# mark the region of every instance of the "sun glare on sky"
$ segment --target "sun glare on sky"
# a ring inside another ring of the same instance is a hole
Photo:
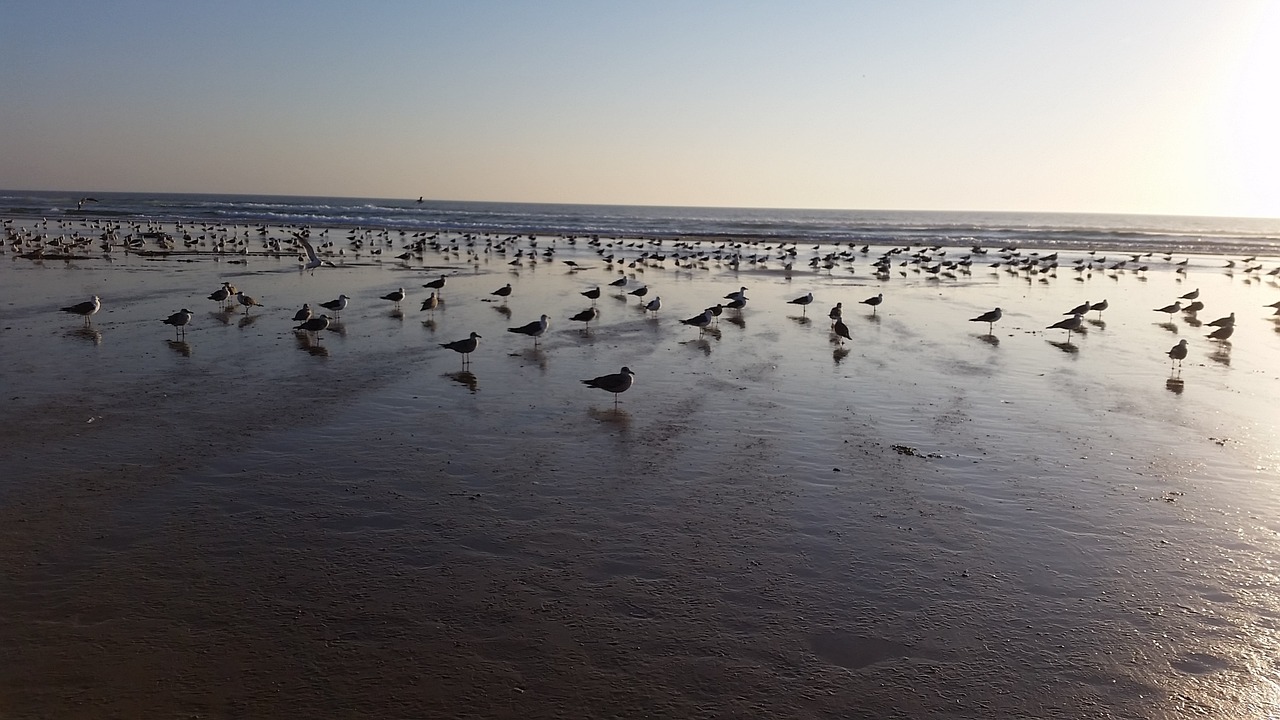
[[[1237,196],[1245,214],[1280,217],[1280,3],[1268,5],[1256,18],[1252,27],[1247,27],[1240,44],[1236,70],[1226,84],[1218,131],[1223,137],[1222,147],[1229,158],[1226,193]]]

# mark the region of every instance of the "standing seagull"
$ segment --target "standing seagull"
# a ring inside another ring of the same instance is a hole
[[[589,324],[598,317],[598,312],[594,306],[578,313],[570,318],[572,321],[585,323],[585,330],[589,333]]]
[[[494,291],[491,294],[505,299],[512,294],[512,286],[508,282],[505,286]]]
[[[393,302],[396,307],[398,308],[401,302],[405,299],[406,295],[404,289],[401,287],[396,291],[383,296],[381,299],[387,300]]]
[[[986,322],[990,325],[988,335],[993,333],[994,322],[999,321],[1002,317],[1002,309],[998,307],[969,320],[972,322]]]
[[[237,300],[241,305],[245,307],[245,314],[248,315],[252,306],[264,307],[259,301],[252,297],[244,294],[242,291],[237,291],[236,296]]]
[[[440,303],[436,293],[432,292],[429,297],[422,302],[421,311],[429,311],[433,313],[436,310]]]
[[[1198,288],[1190,292],[1184,294],[1180,296],[1180,299],[1190,300],[1194,300],[1198,299],[1200,293]]]
[[[446,282],[446,276],[442,276],[437,280],[432,281],[423,285],[424,288],[439,291],[442,298],[442,290]]]
[[[802,314],[807,314],[807,306],[813,302],[813,294],[810,292],[803,296],[788,301],[788,304],[796,304],[802,306]]]
[[[294,314],[293,321],[298,322],[304,322],[312,318],[312,311],[309,304],[304,303],[303,307]]]
[[[1089,309],[1092,311],[1097,311],[1099,314],[1099,319],[1101,319],[1102,312],[1107,309],[1109,305],[1108,301],[1105,299],[1097,303],[1092,304]]]
[[[1153,311],[1166,313],[1171,317],[1182,309],[1182,304],[1178,301],[1173,302],[1175,303],[1159,308],[1153,310]]]
[[[648,288],[647,285],[631,291],[628,294],[635,296],[642,299],[648,292]]]
[[[876,312],[876,308],[883,302],[883,294],[881,293],[876,296],[865,299],[860,303],[872,306],[873,311],[873,316]]]
[[[543,314],[538,321],[534,321],[520,327],[507,328],[509,332],[527,335],[534,338],[535,349],[538,344],[538,340],[547,330],[549,326],[549,319],[547,315]]]
[[[99,296],[95,295],[88,301],[82,302],[74,305],[61,308],[61,311],[82,316],[84,318],[86,327],[91,324],[91,316],[98,312],[101,307],[101,302]]]
[[[225,306],[228,300],[234,293],[232,292],[230,283],[224,282],[222,287],[216,290],[208,296],[208,299],[217,301],[224,306]]]
[[[349,297],[344,294],[340,294],[338,298],[334,300],[322,303],[319,305],[323,308],[334,312],[336,316],[340,316],[340,312],[348,306]]]
[[[834,331],[840,339],[840,344],[842,347],[846,339],[851,341],[851,337],[847,326],[841,319],[837,319],[834,324]]]
[[[705,330],[711,323],[714,316],[711,309],[707,309],[698,315],[687,319],[681,320],[682,324],[698,327],[700,331],[699,337],[701,338]]]
[[[327,314],[323,314],[315,318],[310,318],[294,328],[296,330],[312,333],[318,342],[320,338],[319,333],[328,328],[330,322],[330,318]]]
[[[1217,328],[1207,335],[1208,338],[1221,341],[1225,341],[1231,337],[1234,331],[1234,324],[1229,324]]]
[[[1063,315],[1083,315],[1092,309],[1092,305],[1089,300],[1084,302],[1068,311],[1063,313]]]
[[[1071,338],[1072,333],[1079,330],[1083,321],[1083,315],[1079,313],[1075,313],[1069,318],[1064,319],[1048,327],[1047,329],[1064,329],[1068,330],[1067,342],[1069,343]]]
[[[1180,367],[1188,352],[1187,346],[1188,340],[1182,339],[1174,346],[1167,353],[1173,362],[1171,362],[1171,370],[1175,361]]]
[[[829,317],[832,321],[833,325],[837,321],[842,319],[842,302],[838,302],[829,312]]]
[[[175,337],[177,337],[179,332],[185,337],[185,327],[191,320],[194,314],[189,310],[184,308],[178,312],[171,315],[161,322],[171,325],[175,327]]]
[[[629,368],[624,366],[619,373],[600,376],[589,380],[581,381],[589,387],[601,389],[614,394],[615,402],[615,408],[618,403],[618,395],[626,391],[632,387],[634,379],[634,374]]]
[[[644,305],[646,312],[652,312],[656,315],[661,307],[661,300],[660,296],[655,296],[655,298]]]
[[[477,346],[477,340],[482,337],[472,330],[468,338],[448,343],[440,343],[441,346],[462,354],[464,368],[469,362],[469,354],[473,352]]]
[[[1209,326],[1222,328],[1220,327],[1234,326],[1235,322],[1235,318],[1234,311],[1227,316],[1220,318],[1208,323]]]
[[[590,290],[580,292],[581,295],[590,299],[594,302],[596,300],[601,296],[601,291],[598,285],[596,287]]]
[[[740,298],[745,300],[745,293],[748,289],[745,287],[741,287],[739,291],[732,292],[723,297],[726,299],[734,300]]]

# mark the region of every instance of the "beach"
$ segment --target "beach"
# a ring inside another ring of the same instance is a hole
[[[1214,251],[1144,259],[1147,268],[1072,270],[1086,249],[1064,250],[1053,273],[996,268],[998,248],[946,276],[894,261],[884,279],[869,268],[888,242],[824,268],[808,259],[845,247],[798,244],[790,270],[774,242],[742,247],[736,256],[769,253],[766,262],[677,261],[675,239],[604,238],[636,264],[609,265],[585,237],[440,234],[434,247],[397,260],[413,234],[376,228],[360,254],[324,255],[335,267],[302,268],[299,251],[239,253],[76,251],[70,260],[0,255],[3,434],[0,444],[0,649],[0,715],[7,717],[1016,717],[1267,718],[1280,712],[1280,501],[1280,374],[1276,276],[1225,270],[1237,257]],[[343,295],[352,300],[316,337],[295,331],[294,312]],[[682,323],[745,286],[748,302],[701,329]],[[1047,329],[1079,303],[1107,299],[1108,309],[1083,315],[1080,334]],[[628,367],[635,385],[617,397],[581,382]],[[227,281],[263,304],[224,310],[207,296]],[[1196,290],[1206,307],[1194,316],[1155,311]],[[96,295],[103,307],[88,320],[58,310]],[[1230,340],[1209,340],[1209,321],[1235,312]],[[481,336],[469,360],[443,346],[474,331]],[[510,331],[544,315],[551,325],[539,341]],[[184,337],[161,320],[185,307],[194,313]],[[839,301],[851,339],[840,343],[827,313]],[[440,309],[418,309],[443,275]],[[1190,350],[1180,369],[1166,354],[1182,338]],[[334,226],[326,237],[342,248],[355,229]],[[595,305],[600,317],[588,327],[569,318]],[[274,224],[265,234],[287,239],[298,229]],[[995,325],[970,320],[999,306]],[[403,303],[381,299],[403,287]]]

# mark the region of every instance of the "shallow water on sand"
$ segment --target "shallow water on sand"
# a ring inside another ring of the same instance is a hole
[[[121,256],[107,261],[0,262],[3,419],[0,558],[7,612],[0,614],[0,708],[8,717],[191,714],[275,716],[364,714],[940,717],[1266,717],[1280,708],[1280,543],[1277,325],[1262,306],[1280,298],[1276,283],[1223,275],[1219,258],[1196,257],[1185,278],[1160,263],[1148,273],[1024,278],[985,270],[939,282],[911,272],[882,283],[862,274],[642,267],[630,276],[664,301],[658,317],[645,316],[636,298],[607,290],[617,271],[489,262],[367,263],[300,274],[294,261],[252,257],[242,266],[201,255],[190,262]],[[1203,338],[1210,328],[1151,311],[1198,287],[1205,321],[1236,311],[1238,327],[1228,345]],[[314,341],[291,331],[294,309],[350,294],[339,328]],[[745,284],[750,303],[703,334],[678,322]],[[1071,340],[1045,328],[1081,301],[1108,299],[1111,307]],[[246,316],[203,298],[226,279],[267,305]],[[637,378],[620,402],[579,382],[627,365]],[[55,310],[95,293],[104,299],[91,331]],[[591,303],[576,292],[605,285],[589,335],[567,318]],[[422,283],[448,273],[442,310],[421,313]],[[483,336],[470,364],[438,345],[475,331]],[[159,320],[185,305],[197,314],[182,343]],[[541,343],[505,331],[547,313],[553,324]],[[838,346],[825,314],[841,300],[853,341]],[[1179,373],[1164,354],[1184,336],[1192,349]],[[1006,314],[992,332],[968,319],[999,305]],[[410,292],[400,314],[380,296],[401,286]],[[886,301],[874,314],[858,301],[882,291]],[[817,300],[805,310],[785,302],[812,290]],[[503,304],[488,293],[509,282],[516,293]]]

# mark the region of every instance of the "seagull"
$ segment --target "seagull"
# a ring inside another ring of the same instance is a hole
[[[99,311],[101,307],[101,302],[99,296],[95,295],[88,301],[83,302],[70,306],[61,308],[61,311],[74,314],[81,315],[85,320],[86,326],[91,324],[91,316]]]
[[[1092,304],[1088,301],[1087,301],[1062,314],[1065,315],[1082,315],[1088,312],[1092,309]]]
[[[682,324],[698,327],[700,331],[700,337],[702,336],[702,332],[710,325],[714,316],[712,309],[707,309],[698,315],[687,319],[681,320]]]
[[[1174,303],[1160,308],[1154,309],[1154,311],[1166,313],[1171,316],[1182,309],[1181,303],[1177,301]]]
[[[1234,331],[1234,324],[1230,324],[1219,327],[1206,336],[1211,339],[1224,341],[1230,338]]]
[[[589,323],[598,317],[598,312],[594,306],[586,310],[582,311],[571,317],[571,321],[579,322],[583,322],[586,324],[585,329],[589,332]]]
[[[829,312],[829,318],[834,322],[842,319],[842,303],[838,302]]]
[[[840,339],[840,345],[843,345],[846,339],[851,341],[851,337],[847,325],[840,319],[836,319],[834,326],[834,331]]]
[[[1211,322],[1207,323],[1209,326],[1216,327],[1223,327],[1234,326],[1235,322],[1235,316],[1233,311],[1232,313],[1225,317],[1219,318]]]
[[[512,293],[512,286],[508,283],[503,287],[496,290],[489,294],[497,296],[504,298],[509,297]]]
[[[723,297],[726,299],[733,300],[741,298],[745,300],[745,293],[747,289],[746,287],[741,287],[739,291],[732,292]]]
[[[626,277],[624,276],[610,283],[611,286],[620,288],[626,286],[628,281]]]
[[[989,334],[993,333],[993,328],[994,322],[999,321],[1002,317],[1002,311],[999,307],[970,319],[970,321],[977,322],[989,322]]]
[[[230,283],[224,282],[222,287],[216,290],[208,296],[208,299],[217,301],[224,305],[232,295]]]
[[[383,296],[381,299],[391,301],[398,307],[402,300],[404,300],[406,296],[403,288],[398,288],[398,290]]]
[[[802,313],[807,314],[807,305],[813,303],[813,294],[810,292],[805,295],[788,301],[788,304],[796,304],[802,306]],[[745,297],[743,299],[745,302]]]
[[[656,314],[661,308],[661,297],[656,295],[654,299],[645,304],[644,309],[648,312],[652,312]]]
[[[251,308],[255,306],[264,307],[261,303],[253,297],[246,295],[241,291],[237,291],[236,296],[237,299],[240,304],[245,307],[246,316],[248,315]]]
[[[90,202],[98,204],[99,200],[93,197],[83,197],[78,200],[77,205],[77,210],[81,210],[84,204]]]
[[[1047,329],[1068,329],[1067,342],[1070,342],[1071,334],[1080,329],[1084,316],[1080,313],[1075,313],[1069,318],[1064,319],[1048,327]]]
[[[191,320],[194,314],[189,310],[184,308],[178,312],[171,315],[161,322],[171,325],[175,327],[175,338],[179,331],[185,337],[185,327]]]
[[[304,322],[308,320],[312,317],[312,311],[309,304],[304,303],[303,307],[294,314],[293,321],[298,322]]]
[[[593,302],[598,299],[601,295],[601,291],[598,285],[596,287],[590,290],[580,292],[580,294],[592,300]]]
[[[545,333],[549,326],[549,319],[547,315],[543,314],[538,321],[534,321],[520,327],[507,328],[509,332],[523,334],[533,337],[535,341],[535,347],[537,347],[539,338]]]
[[[738,295],[728,303],[723,306],[735,310],[741,310],[746,304],[748,299],[743,295]]]
[[[348,304],[349,297],[344,294],[340,294],[338,298],[334,300],[326,302],[320,304],[321,307],[335,312],[335,316],[340,314],[340,312],[346,308]]]
[[[630,389],[634,380],[634,373],[627,367],[622,367],[619,373],[600,376],[589,380],[581,381],[589,387],[601,389],[614,394],[615,402],[615,408],[618,402],[618,395]]]
[[[446,276],[442,276],[437,280],[432,281],[423,285],[424,288],[443,291],[442,290],[446,282]]]
[[[1100,318],[1103,311],[1109,307],[1108,301],[1105,299],[1097,303],[1093,303],[1088,310],[1094,311],[1094,310],[1098,311]]]
[[[631,291],[627,294],[640,298],[642,298],[648,293],[648,289],[647,285]]]
[[[1182,339],[1174,346],[1167,353],[1169,357],[1180,365],[1186,357],[1188,352],[1186,339]]]
[[[462,354],[464,366],[469,363],[469,354],[473,352],[477,346],[477,340],[482,337],[472,330],[468,338],[448,343],[440,343],[441,346]]]
[[[865,299],[860,303],[870,305],[873,309],[873,315],[875,314],[877,306],[881,304],[883,300],[883,294],[881,293],[876,296]]]
[[[422,302],[421,311],[427,311],[434,312],[437,307],[439,306],[440,302],[435,292],[432,292],[429,297]]]
[[[314,273],[314,269],[326,265],[333,267],[337,267],[330,263],[319,259],[311,243],[304,237],[298,235],[297,237],[304,246],[308,259],[302,268],[305,270],[310,270]]]
[[[1199,296],[1200,292],[1198,288],[1180,296],[1180,299],[1191,300],[1196,300]]]
[[[1181,309],[1185,313],[1193,314],[1203,309],[1205,306],[1203,302],[1196,300]]]
[[[312,333],[319,340],[319,333],[329,327],[331,318],[326,314],[322,314],[321,316],[308,319],[295,327],[294,329]]]

